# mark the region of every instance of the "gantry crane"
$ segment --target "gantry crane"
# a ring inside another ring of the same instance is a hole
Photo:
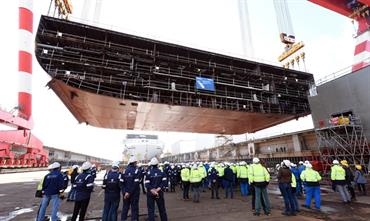
[[[370,0],[308,0],[311,2],[319,5],[325,8],[338,13],[352,19],[358,23],[357,33],[355,37],[356,44],[354,52],[354,58],[352,67],[352,71],[358,70],[368,65],[370,60],[370,11],[369,7],[370,3]]]

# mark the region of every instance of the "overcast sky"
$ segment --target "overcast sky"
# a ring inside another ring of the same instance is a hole
[[[238,4],[238,0],[137,0],[133,1],[123,0],[103,0],[99,23],[107,27],[128,33],[234,56],[243,57]],[[33,67],[33,118],[35,122],[33,133],[43,141],[45,145],[108,158],[113,160],[120,159],[123,147],[122,142],[126,134],[133,131],[100,129],[89,126],[79,124],[52,91],[44,87],[50,79],[34,58]],[[351,65],[353,52],[353,39],[354,29],[350,20],[304,0],[288,0],[296,39],[305,41],[306,63],[307,71],[313,73],[316,80]],[[0,1],[2,11],[0,15],[2,31],[0,45],[1,50],[0,57],[2,70],[0,76],[0,106],[8,110],[17,105],[18,30],[18,1]],[[274,8],[271,0],[248,0],[250,25],[254,55],[254,59],[278,64],[276,59],[283,49],[279,36]],[[159,138],[166,143],[166,149],[179,140],[205,140],[199,146],[203,148],[214,144],[214,136],[165,132],[159,133]],[[261,131],[264,136],[301,129],[312,128],[312,121],[310,116],[267,131]],[[34,0],[34,32],[36,32],[41,14],[46,14],[49,6],[50,0]],[[74,6],[73,18],[81,18],[82,14],[88,15],[81,20],[92,22],[94,8],[83,9],[82,1],[71,0]],[[246,135],[234,137],[235,141],[244,140]],[[262,135],[248,135],[249,138]]]

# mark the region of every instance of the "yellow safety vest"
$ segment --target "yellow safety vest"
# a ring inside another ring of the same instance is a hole
[[[191,169],[190,174],[190,183],[196,183],[201,182],[202,178],[202,173],[197,169]]]
[[[237,170],[236,166],[231,166],[231,168],[234,174],[238,173],[237,172]]]
[[[37,186],[37,190],[42,190],[43,184],[43,183],[45,176],[39,181],[39,182]]]
[[[295,176],[294,175],[293,173],[292,175],[292,179],[291,186],[292,188],[296,188],[297,185]]]
[[[257,164],[255,164],[251,165],[249,170],[248,171],[248,178],[250,183],[255,182],[269,182],[270,180],[270,175],[265,167],[264,167],[259,163]]]
[[[303,171],[302,172],[300,176],[301,180],[305,182],[317,182],[321,180],[321,177],[319,173],[311,168],[309,168],[305,167],[307,168]]]
[[[183,168],[181,171],[181,180],[185,182],[188,182],[190,179],[190,169],[188,168]]]
[[[331,180],[345,180],[345,171],[342,167],[338,165],[335,165],[331,167]]]
[[[237,165],[236,168],[237,173],[237,177],[239,177],[240,171],[241,166],[239,165]]]
[[[248,178],[248,168],[245,166],[240,166],[237,176],[239,178]]]
[[[202,178],[204,178],[208,175],[207,174],[206,170],[204,166],[199,166],[198,169],[202,176]]]
[[[219,177],[223,177],[224,175],[224,168],[222,167],[217,167],[217,170],[219,174]]]

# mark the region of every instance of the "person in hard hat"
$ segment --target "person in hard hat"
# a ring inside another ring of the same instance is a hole
[[[204,162],[199,162],[198,167],[199,172],[202,174],[202,179],[200,189],[201,192],[206,192],[206,188],[209,186],[206,184],[207,172],[207,171],[203,163]]]
[[[208,171],[208,179],[210,183],[211,191],[211,199],[220,199],[219,196],[219,187],[218,172],[216,168],[214,163],[211,163],[210,168]]]
[[[261,165],[259,158],[254,157],[252,161],[253,163],[250,167],[248,171],[248,179],[249,183],[253,185],[255,194],[255,211],[252,215],[258,216],[260,215],[261,205],[261,204],[262,199],[265,205],[264,212],[266,215],[270,215],[270,203],[267,192],[267,186],[269,183],[270,179],[270,175],[266,168],[265,167]]]
[[[227,162],[226,167],[224,170],[224,184],[225,194],[225,198],[228,198],[230,192],[230,198],[233,199],[233,195],[234,191],[233,189],[234,183],[234,174],[231,168],[229,162],[228,164]]]
[[[83,163],[81,167],[82,173],[77,176],[73,185],[76,191],[76,194],[74,208],[72,216],[71,221],[76,221],[77,217],[78,216],[79,216],[79,220],[84,220],[86,213],[88,205],[89,205],[91,194],[94,188],[94,177],[92,176],[90,171],[93,165],[89,162],[87,161]]]
[[[291,184],[292,190],[292,197],[294,205],[295,211],[296,213],[300,212],[299,205],[296,193],[297,181],[296,183],[297,178],[295,174],[294,173],[293,171],[292,174],[292,180]],[[290,167],[291,171],[298,166],[297,165],[293,163],[290,164],[291,168]]]
[[[44,221],[46,210],[50,202],[52,207],[51,214],[51,220],[53,221],[57,221],[58,219],[57,213],[60,205],[60,196],[64,191],[64,181],[63,176],[60,170],[61,166],[58,162],[54,162],[48,166],[49,171],[50,171],[44,178],[42,185],[42,199],[40,209],[37,217],[37,221]]]
[[[366,185],[367,181],[365,176],[363,175],[365,174],[363,170],[361,165],[356,165],[355,168],[356,166],[355,176],[354,180],[357,185],[359,192],[363,195],[367,195],[366,190]]]
[[[289,168],[291,164],[289,160],[284,160],[281,164],[281,166],[278,172],[277,177],[280,191],[282,195],[284,200],[285,208],[284,212],[281,214],[288,216],[294,216],[296,215],[296,211],[295,204],[293,200],[291,182],[292,184],[292,176],[294,176]]]
[[[354,179],[354,175],[348,164],[347,160],[341,160],[340,163],[343,168],[345,171],[345,176],[347,188],[351,196],[351,201],[355,201],[356,199],[355,189],[354,188],[355,184]]]
[[[181,169],[180,173],[181,179],[183,190],[183,200],[187,200],[191,199],[189,198],[190,180],[190,164],[188,163],[186,164],[185,164],[184,168]]]
[[[104,196],[104,206],[102,218],[102,221],[116,221],[117,219],[117,212],[119,205],[120,201],[120,197],[121,187],[123,183],[122,175],[119,171],[119,163],[115,161],[112,165],[111,170],[110,170],[104,175],[102,187],[104,190],[105,195]]]
[[[78,172],[79,166],[77,165],[73,165],[72,168],[71,177],[70,182],[71,180],[71,189],[69,193],[68,194],[67,201],[74,201],[75,199],[75,188],[73,188],[73,184],[75,183],[75,180],[79,173]]]
[[[315,209],[320,210],[321,206],[320,184],[321,179],[322,179],[319,173],[313,169],[312,170],[312,166],[309,162],[308,164],[305,164],[305,170],[301,173],[300,177],[301,179],[305,184],[306,197],[304,207],[309,208],[311,208],[311,201],[314,196],[315,202]]]
[[[165,173],[167,180],[168,183],[170,180],[170,176],[169,178],[171,168],[170,167],[170,162],[166,161],[165,161],[163,165],[163,169],[161,170]],[[169,188],[169,186],[167,183],[166,187],[165,192],[168,192]]]
[[[241,197],[242,196],[247,196],[249,193],[248,173],[248,166],[247,166],[245,161],[241,161],[243,162],[240,162],[237,171],[237,177],[240,184]]]
[[[305,165],[303,161],[299,161],[298,166],[298,178],[296,179],[297,183],[296,192],[297,197],[302,197],[303,195],[303,184],[301,179],[300,178],[301,173],[305,170]]]
[[[201,182],[203,178],[203,174],[198,168],[197,164],[194,164],[191,169],[190,174],[190,184],[192,189],[193,195],[193,202],[198,203],[199,203],[200,194],[200,190]]]
[[[159,210],[160,217],[161,221],[167,221],[167,215],[166,211],[164,195],[164,191],[168,184],[166,175],[158,167],[158,159],[154,157],[150,162],[151,168],[147,172],[145,178],[145,185],[147,189],[147,201],[148,217],[148,221],[155,221],[155,202]]]
[[[174,164],[173,163],[170,167],[170,169],[168,171],[169,174],[168,175],[170,182],[169,181],[170,187],[170,192],[175,192],[176,190],[178,173],[178,170],[176,169]]]
[[[124,182],[122,190],[123,200],[123,204],[121,216],[121,220],[123,221],[127,220],[128,214],[130,208],[131,206],[131,220],[138,220],[139,218],[139,209],[140,187],[140,183],[141,175],[142,175],[140,171],[137,167],[137,160],[135,156],[131,156],[128,162],[128,165],[123,175],[123,178]]]
[[[339,165],[339,161],[337,160],[333,160],[333,165],[331,168],[331,181],[335,188],[334,188],[340,195],[344,203],[350,203],[351,201],[350,195],[347,189],[347,183],[345,175],[346,175],[345,171],[341,165]]]

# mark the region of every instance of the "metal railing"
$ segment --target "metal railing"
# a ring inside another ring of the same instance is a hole
[[[324,77],[320,79],[319,79],[315,82],[316,86],[319,86],[323,84],[327,83],[331,81],[339,78],[353,72],[353,65],[350,65],[335,72]],[[360,62],[357,63],[359,63],[364,62],[362,63],[366,63],[366,66],[370,64],[370,57],[364,59]]]

